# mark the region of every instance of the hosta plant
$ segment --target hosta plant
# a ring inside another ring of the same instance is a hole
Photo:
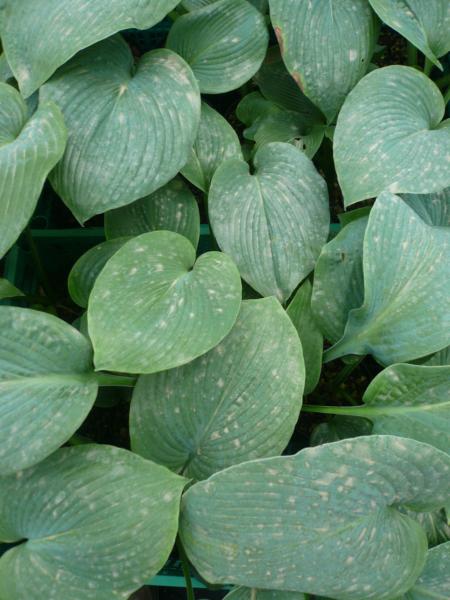
[[[152,579],[171,556],[181,558],[189,600],[193,599],[191,574],[232,600],[417,600],[450,598],[450,122],[445,115],[449,94],[450,6],[447,0],[161,0],[0,0],[0,255],[11,277],[0,282],[0,600],[126,600]],[[40,198],[63,222],[83,233],[102,226],[103,238],[69,261],[62,247],[64,281],[45,271],[60,256],[43,254],[30,224]],[[150,36],[156,26],[166,39],[161,48],[135,45],[136,35]],[[29,247],[28,281],[21,281],[10,265]]]

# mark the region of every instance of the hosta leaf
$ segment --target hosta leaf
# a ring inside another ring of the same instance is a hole
[[[449,291],[450,271],[449,249],[450,229],[428,226],[398,196],[385,192],[379,196],[370,214],[364,241],[363,262],[365,292],[364,303],[361,307],[350,312],[344,335],[324,356],[327,361],[350,354],[362,355],[370,352],[381,363],[387,365],[397,362],[406,362],[429,354],[450,345],[450,295]]]
[[[301,115],[305,123],[314,124],[325,123],[325,118],[317,107],[303,94],[298,85],[287,69],[277,48],[271,48],[268,53],[266,59],[255,77],[255,80],[265,98],[273,102],[280,107],[290,111],[293,111]]]
[[[12,86],[0,82],[0,258],[11,247],[27,224],[34,211],[47,175],[63,155],[67,135],[62,114],[54,102],[42,102],[37,110],[32,116],[28,118],[28,108],[21,96]]]
[[[5,600],[25,600],[29,598],[54,598],[96,600],[127,599],[133,591],[139,588],[163,566],[173,546],[177,530],[180,496],[186,480],[153,463],[122,449],[90,444],[59,450],[37,466],[1,480],[0,491],[0,539],[9,542],[23,541],[0,557],[0,597]]]
[[[368,217],[362,217],[349,223],[329,242],[324,246],[318,259],[314,275],[314,282],[312,300],[312,311],[315,319],[321,331],[326,338],[333,343],[337,342],[343,335],[350,310],[360,307],[364,299],[363,260],[363,243]]]
[[[50,81],[41,88],[41,98],[54,100],[62,109],[69,132],[68,145],[63,159],[51,175],[52,185],[80,222],[84,221],[96,214],[128,204],[150,194],[171,180],[186,162],[197,132],[200,113],[200,101],[197,83],[188,65],[170,50],[160,49],[145,54],[135,67],[130,49],[119,35],[100,43],[82,52],[61,68]]]
[[[310,445],[314,446],[318,446],[322,444],[365,435],[370,435],[373,427],[372,423],[367,419],[359,417],[346,416],[336,415],[327,421],[316,426],[311,433],[310,441]]]
[[[128,237],[122,237],[101,243],[90,249],[78,259],[70,271],[68,279],[68,289],[72,300],[82,308],[87,308],[90,294],[97,278],[102,269],[108,261],[130,238]]]
[[[432,445],[450,454],[450,366],[425,366],[406,364],[397,364],[389,367],[383,371],[371,382],[364,395],[363,399],[368,409],[368,416],[374,423],[373,433],[392,434],[412,438]]]
[[[188,10],[193,10],[212,4],[219,0],[182,0],[181,5]],[[268,0],[247,0],[262,12],[266,12],[268,5]]]
[[[124,29],[131,28],[146,29],[162,20],[164,16],[178,4],[179,0],[96,0],[95,5],[84,0],[9,0],[4,0],[0,8],[0,32],[4,49],[15,76],[25,97],[29,96],[36,90],[62,65],[81,50]]]
[[[397,507],[404,505],[418,511],[438,509],[448,498],[448,482],[450,470],[450,456],[426,444],[391,436],[368,436],[306,449],[295,455],[251,461],[232,467],[192,486],[183,497],[180,535],[190,560],[207,581],[270,589],[286,589],[330,596],[338,600],[367,599],[388,600],[409,590],[423,569],[427,549],[426,537],[420,525],[400,512]]]
[[[321,125],[317,125],[312,128],[305,126],[303,119],[299,114],[292,111],[278,110],[256,120],[252,127],[245,130],[243,135],[248,139],[254,140],[256,150],[267,143],[278,142],[293,143],[296,147],[304,152],[308,158],[312,159],[320,146],[324,136],[324,127]]]
[[[221,165],[214,176],[209,195],[209,216],[219,247],[233,257],[240,270],[242,278],[263,296],[274,295],[282,301],[286,300],[297,286],[311,271],[328,235],[329,223],[328,195],[325,182],[316,171],[312,162],[300,151],[289,144],[274,143],[263,146],[256,154],[254,160],[254,173],[250,174],[248,164],[241,160],[231,159]]]
[[[173,232],[157,231],[143,234],[129,241],[109,260],[97,279],[90,297],[88,312],[89,333],[93,342],[96,368],[122,372],[141,373],[152,373],[185,364],[216,346],[230,331],[237,317],[241,302],[241,284],[237,268],[227,255],[217,252],[208,252],[195,260],[195,249],[187,239]]]
[[[299,415],[304,382],[304,366],[301,345],[294,327],[275,298],[245,301],[233,329],[219,345],[203,356],[185,366],[140,378],[134,391],[130,417],[130,433],[133,451],[195,479],[203,479],[215,472],[245,460],[280,454],[288,444]]]
[[[230,124],[216,111],[203,101],[202,103],[200,125],[195,143],[188,161],[181,172],[190,182],[203,191],[207,191],[214,173],[220,164],[225,160],[233,157],[242,158],[242,154],[238,136]]]
[[[323,338],[314,320],[311,307],[312,286],[310,281],[307,278],[302,284],[289,304],[287,309],[287,313],[291,319],[298,333],[302,344],[306,374],[305,385],[305,394],[311,393],[317,385],[320,377],[322,362]]]
[[[51,315],[23,308],[0,307],[0,474],[7,474],[37,463],[53,452],[77,430],[89,412],[96,398],[97,387],[92,368],[92,353],[90,343],[71,326]]]
[[[450,563],[450,541],[429,550],[427,554],[426,564],[422,573],[411,590],[404,596],[404,600],[427,600],[431,599],[438,600],[447,600],[450,596],[450,574],[448,566]]]
[[[197,202],[193,194],[181,178],[176,178],[152,194],[125,206],[105,213],[105,232],[107,239],[128,236],[135,236],[147,232],[157,230],[166,230],[173,231],[187,238],[197,248],[200,232],[200,216]]]
[[[263,15],[246,0],[220,0],[178,18],[170,30],[166,46],[181,55],[191,67],[198,80],[201,93],[216,94],[230,91],[239,87],[249,80],[258,70],[264,58],[267,49],[269,36]]]
[[[21,291],[6,279],[0,277],[0,300],[22,296],[25,295]]]
[[[317,105],[330,121],[335,117],[349,92],[367,71],[373,49],[374,37],[372,13],[366,0],[316,0],[312,2],[293,0],[269,0],[270,12],[273,26],[280,44],[281,53],[288,70],[304,94]]]
[[[443,226],[450,227],[450,187],[442,191],[432,194],[405,194],[401,196],[407,204],[429,225]]]
[[[225,600],[306,600],[306,596],[302,593],[276,590],[267,590],[243,587],[239,587],[234,589],[225,596]]]
[[[394,65],[375,70],[362,79],[347,98],[338,118],[334,138],[334,155],[337,173],[346,206],[373,197],[386,190],[396,193],[408,193],[423,194],[441,191],[450,185],[450,173],[448,157],[450,153],[450,120],[442,121],[445,111],[445,104],[441,93],[436,85],[422,73],[411,67]]]
[[[420,359],[418,359],[415,361],[417,364],[421,364],[429,366],[437,366],[450,365],[450,346],[448,346],[442,350]]]
[[[254,91],[244,96],[238,104],[236,108],[236,115],[239,120],[247,126],[251,126],[259,117],[263,117],[271,113],[279,111],[279,108],[272,102],[266,99],[258,92]]]
[[[441,67],[441,63],[436,59],[450,51],[450,5],[448,0],[437,0],[425,3],[421,0],[369,0],[371,5],[382,21],[406,38],[419,49],[435,64]]]

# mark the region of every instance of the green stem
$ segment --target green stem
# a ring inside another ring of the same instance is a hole
[[[418,64],[418,51],[416,47],[408,41],[407,46],[407,63],[409,66],[413,66]]]
[[[424,67],[423,71],[425,75],[430,76],[431,71],[434,65],[428,57],[425,57],[425,60]]]
[[[35,267],[37,272],[38,278],[46,295],[51,302],[51,304],[55,304],[55,297],[41,259],[39,253],[38,249],[34,240],[31,229],[28,225],[25,230],[25,236],[30,250]]]
[[[434,81],[437,86],[442,90],[448,86],[449,84],[450,86],[450,73],[447,74],[439,78]]]
[[[100,387],[134,387],[138,378],[134,376],[128,376],[116,375],[104,373],[96,373],[96,381]]]
[[[92,443],[92,439],[89,438],[85,436],[78,434],[74,434],[67,442],[68,445],[73,446],[77,446]]]
[[[176,10],[172,10],[174,11],[169,12],[167,16],[170,19],[174,22],[181,16]]]
[[[364,360],[365,356],[364,355],[358,357],[355,361],[349,364],[346,364],[336,377],[332,380],[331,384],[333,387],[337,387],[347,380],[349,376],[360,364]]]
[[[181,561],[182,569],[185,580],[186,586],[187,600],[195,600],[195,598],[190,571],[189,565],[189,561],[186,554],[185,550],[179,537],[177,536],[176,545],[179,555]]]

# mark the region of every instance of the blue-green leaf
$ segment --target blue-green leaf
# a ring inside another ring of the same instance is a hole
[[[304,450],[295,455],[250,461],[227,469],[191,487],[183,497],[180,529],[182,542],[192,563],[207,581],[267,589],[296,591],[329,596],[337,600],[357,600],[366,599],[389,600],[408,591],[422,572],[427,552],[427,538],[419,524],[401,512],[402,505],[419,512],[441,508],[448,500],[450,456],[426,444],[393,436],[370,436],[355,438]]]
[[[133,395],[130,417],[130,432],[132,447],[135,452],[195,479],[203,479],[215,472],[246,460],[280,454],[289,442],[300,412],[305,372],[301,346],[296,330],[276,299],[269,298],[243,302],[240,314],[232,330],[224,340],[208,353],[185,366],[155,374],[140,377]]]
[[[0,34],[7,57],[21,90],[26,98],[35,91],[62,65],[81,50],[124,29],[131,28],[146,29],[161,21],[165,15],[175,7],[179,0],[97,0],[93,3],[82,0],[3,0],[0,9]]]
[[[200,98],[196,80],[188,65],[172,51],[163,49],[155,50],[144,55],[135,66],[131,50],[119,35],[83,51],[62,67],[40,90],[41,99],[53,99],[61,107],[69,132],[68,144],[63,158],[51,175],[51,184],[81,223],[96,214],[131,203],[150,194],[170,181],[186,163],[197,133],[200,116]]]
[[[178,18],[172,27],[167,40],[167,47],[181,55],[191,67],[198,80],[201,93],[216,94],[231,91],[246,83],[259,69],[267,50],[269,36],[263,15],[246,0],[217,0],[217,1],[195,10]]]

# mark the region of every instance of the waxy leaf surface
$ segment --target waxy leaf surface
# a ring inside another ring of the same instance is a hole
[[[447,600],[450,596],[450,572],[448,567],[450,563],[450,541],[428,550],[425,568],[412,589],[403,598],[403,600]]]
[[[158,230],[164,230],[173,231],[187,238],[196,248],[199,240],[200,230],[200,216],[197,202],[193,194],[181,178],[176,178],[152,194],[120,208],[105,213],[105,232],[107,239],[128,236],[135,236],[147,232]]]
[[[337,342],[343,335],[350,310],[360,307],[364,299],[363,258],[363,243],[368,217],[362,217],[349,223],[329,242],[323,247],[315,268],[312,301],[312,310],[315,320],[324,336],[333,343]]]
[[[448,499],[450,456],[426,444],[392,436],[368,436],[301,450],[297,455],[251,461],[232,467],[192,486],[182,498],[181,538],[190,560],[207,581],[242,585],[259,588],[298,591],[329,596],[337,600],[390,599],[409,591],[424,567],[427,549],[426,536],[419,524],[397,510],[403,505],[415,511],[433,510],[441,507]]]
[[[200,114],[200,100],[197,82],[191,70],[181,57],[169,50],[161,49],[144,54],[135,66],[131,50],[120,36],[115,36],[83,51],[62,67],[40,91],[41,98],[54,100],[62,110],[69,133],[67,148],[63,158],[51,175],[51,184],[81,223],[96,214],[131,203],[152,193],[172,179],[185,164],[197,133]]]
[[[0,559],[0,597],[5,600],[25,600],[31,598],[59,598],[67,600],[125,600],[161,569],[168,557],[176,538],[180,497],[186,480],[153,463],[122,449],[89,444],[82,446],[61,449],[35,467],[21,472],[17,476],[0,478],[0,540],[8,542],[22,542],[5,553]]]
[[[131,28],[147,29],[163,19],[165,15],[177,5],[180,0],[95,0],[95,3],[77,0],[4,0],[0,8],[0,32],[4,49],[15,76],[25,97],[29,96],[41,86],[59,67],[65,63],[79,51],[124,29]]]
[[[373,47],[373,25],[371,9],[366,0],[315,0],[311,2],[295,0],[269,0],[272,23],[279,42],[281,53],[287,68],[303,92],[327,117],[330,122],[335,117],[349,92],[367,71]]]
[[[301,346],[296,330],[275,298],[244,301],[239,316],[233,328],[226,338],[211,351],[185,366],[140,378],[134,391],[130,417],[130,431],[132,447],[135,452],[195,479],[203,479],[217,471],[246,460],[280,454],[289,442],[300,412],[305,373]]]
[[[373,433],[392,434],[412,438],[430,444],[441,450],[450,454],[450,366],[426,366],[406,364],[395,364],[382,371],[371,383],[364,394],[363,400],[368,408],[368,416],[374,423]]]
[[[181,172],[190,182],[203,191],[207,192],[214,173],[220,164],[225,160],[232,157],[243,158],[239,139],[235,131],[225,118],[203,101],[202,103],[200,125],[195,143],[187,163],[183,168]]]
[[[16,89],[6,83],[0,83],[0,255],[0,259],[14,243],[31,218],[48,174],[61,158],[65,147],[67,135],[61,111],[53,102],[42,102],[35,113],[30,118],[26,104]]]
[[[178,18],[170,30],[166,46],[181,55],[191,67],[198,80],[201,92],[211,94],[223,93],[236,89],[248,81],[259,69],[267,50],[269,36],[263,15],[246,0],[220,0]]]
[[[242,278],[263,296],[275,295],[281,301],[286,300],[298,285],[312,270],[322,247],[327,240],[329,225],[328,193],[325,182],[317,172],[312,162],[299,150],[289,144],[274,143],[263,146],[256,154],[254,160],[254,173],[250,173],[248,164],[241,160],[231,159],[220,165],[213,178],[208,201],[210,221],[217,241],[222,250],[232,256],[239,268]]]
[[[394,65],[375,70],[363,78],[348,96],[339,114],[334,137],[334,156],[337,174],[346,206],[376,196],[385,190],[395,193],[407,193],[422,194],[442,191],[450,185],[450,119],[442,120],[445,113],[445,103],[439,88],[422,73],[411,67]]]
[[[68,279],[68,287],[69,293],[73,301],[79,306],[83,308],[87,308],[90,294],[97,278],[102,269],[108,261],[130,238],[124,237],[103,242],[90,249],[78,259],[70,271]]]
[[[325,352],[325,359],[330,360],[350,354],[362,355],[370,353],[382,364],[387,365],[397,362],[406,362],[442,349],[449,345],[450,337],[450,261],[449,250],[450,232],[449,228],[429,226],[398,196],[385,192],[379,196],[371,210],[364,240],[363,260],[364,282],[364,304],[350,312],[343,337],[330,349]]]
[[[442,68],[438,58],[450,51],[450,3],[446,0],[434,0],[428,3],[421,0],[369,0],[372,7],[383,22],[393,29],[397,31],[425,54],[433,63]]]
[[[91,345],[78,331],[63,321],[51,315],[33,310],[13,307],[0,307],[0,474],[8,474],[38,463],[70,438],[84,420],[94,403],[97,393],[97,384],[93,376]]]
[[[209,252],[195,259],[195,249],[187,239],[173,232],[156,231],[143,234],[127,242],[108,262],[97,279],[89,300],[88,325],[95,352],[94,357],[96,368],[129,373],[153,373],[185,364],[216,346],[230,331],[238,315],[241,302],[241,282],[237,268],[229,257],[220,252]]]

